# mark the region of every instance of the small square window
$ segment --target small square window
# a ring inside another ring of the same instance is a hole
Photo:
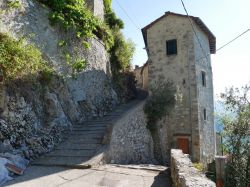
[[[202,79],[202,84],[205,88],[206,86],[206,74],[203,70],[201,73]]]
[[[170,55],[177,54],[177,40],[175,39],[171,40],[166,41],[167,55]]]

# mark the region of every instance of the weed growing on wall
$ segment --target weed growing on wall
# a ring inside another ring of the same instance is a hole
[[[28,75],[30,74],[35,75],[37,75],[42,72],[45,72],[47,79],[49,78],[49,74],[52,74],[53,70],[48,66],[46,61],[43,60],[41,52],[34,46],[30,44],[25,44],[25,40],[21,39],[17,40],[11,37],[4,33],[0,33],[0,68],[2,69],[4,76],[6,80],[14,79],[18,79]]]
[[[113,44],[113,38],[109,28],[106,24],[93,15],[91,11],[86,7],[84,0],[59,0],[61,1],[55,0],[36,0],[48,6],[51,10],[49,17],[52,25],[58,24],[66,30],[71,29],[75,29],[76,37],[81,39],[85,42],[87,42],[87,39],[96,36],[102,40],[105,44],[106,48],[109,49]]]
[[[21,7],[21,4],[19,0],[8,0],[7,3],[7,7],[11,9],[17,9]]]
[[[156,124],[158,120],[159,120],[168,114],[173,108],[175,104],[175,95],[176,91],[173,85],[173,83],[169,82],[159,82],[155,84],[155,86],[151,89],[151,94],[147,100],[144,107],[144,111],[147,117],[147,128],[152,131],[156,128]]]

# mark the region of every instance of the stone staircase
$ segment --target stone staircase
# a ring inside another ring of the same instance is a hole
[[[64,135],[63,140],[53,151],[43,156],[31,163],[32,165],[53,166],[61,166],[75,168],[89,168],[92,166],[99,164],[102,159],[104,154],[103,152],[105,145],[103,140],[109,126],[110,126],[124,114],[129,109],[140,102],[139,100],[134,100],[129,103],[122,105],[118,107],[113,111],[108,114],[102,118],[90,120],[85,122],[81,124],[73,125],[72,130]]]

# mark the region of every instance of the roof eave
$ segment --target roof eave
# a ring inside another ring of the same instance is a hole
[[[201,29],[207,36],[209,41],[210,52],[211,54],[215,54],[216,52],[216,38],[213,34],[203,22],[200,18],[191,16],[189,16]],[[146,49],[147,49],[148,46],[147,41],[147,30],[157,22],[161,20],[163,18],[169,15],[181,16],[182,17],[187,17],[187,15],[184,15],[175,13],[168,11],[163,15],[149,24],[143,28],[141,29],[145,45]]]

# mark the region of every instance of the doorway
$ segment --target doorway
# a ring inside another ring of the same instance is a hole
[[[177,138],[177,148],[182,150],[184,154],[190,154],[189,149],[189,139],[187,138]]]

